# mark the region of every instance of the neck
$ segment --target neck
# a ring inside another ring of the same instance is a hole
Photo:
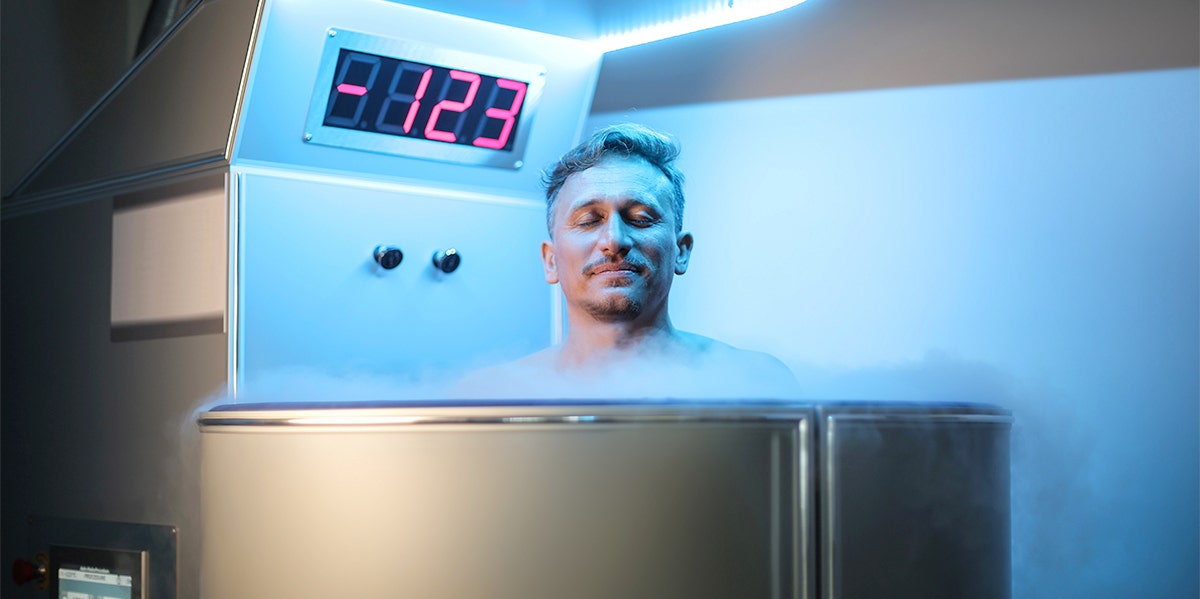
[[[572,369],[599,363],[604,363],[625,357],[634,357],[652,352],[656,355],[660,355],[679,343],[680,335],[671,323],[669,317],[664,311],[652,318],[623,322],[610,322],[598,321],[586,315],[573,314],[568,312],[568,334],[558,352],[558,365],[560,369]]]

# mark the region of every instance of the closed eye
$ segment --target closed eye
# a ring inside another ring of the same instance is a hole
[[[597,213],[590,212],[578,215],[573,221],[573,225],[581,227],[588,227],[597,225],[601,223],[602,219]]]
[[[641,227],[646,227],[651,226],[659,222],[659,217],[655,214],[645,211],[639,210],[626,215],[625,220],[631,224]]]

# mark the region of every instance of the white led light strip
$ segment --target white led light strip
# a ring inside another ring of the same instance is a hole
[[[632,27],[626,27],[603,33],[594,43],[604,52],[625,48],[772,14],[802,3],[806,0],[710,0],[690,11],[670,20]]]

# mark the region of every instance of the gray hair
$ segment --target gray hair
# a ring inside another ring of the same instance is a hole
[[[571,175],[592,168],[608,156],[640,157],[659,169],[666,176],[672,187],[671,202],[676,221],[676,232],[681,231],[684,205],[683,185],[684,175],[673,165],[680,152],[680,146],[670,137],[639,124],[626,123],[607,126],[595,132],[591,137],[563,155],[554,166],[543,174],[542,182],[545,188],[547,207],[547,227],[553,235],[553,209],[558,193]]]

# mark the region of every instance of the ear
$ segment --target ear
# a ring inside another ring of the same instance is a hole
[[[675,274],[682,275],[686,273],[690,259],[694,241],[692,234],[688,232],[681,232],[677,238],[678,253],[675,262]]]
[[[555,284],[559,282],[555,261],[553,245],[551,241],[543,241],[541,245],[541,252],[544,271],[545,279],[548,284]]]

